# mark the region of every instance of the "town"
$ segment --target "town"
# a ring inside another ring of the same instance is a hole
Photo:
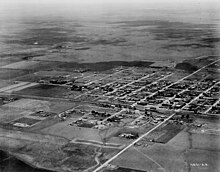
[[[202,122],[198,119],[219,119],[220,105],[219,91],[220,89],[220,79],[207,72],[208,69],[212,69],[214,64],[218,68],[218,60],[213,60],[211,63],[207,64],[191,73],[172,68],[138,67],[119,66],[103,72],[93,72],[89,70],[76,70],[72,72],[57,75],[57,72],[51,72],[48,77],[48,73],[37,72],[31,75],[34,82],[28,82],[22,77],[5,86],[0,88],[1,96],[1,126],[4,132],[8,130],[17,132],[18,131],[22,132],[22,136],[33,141],[32,133],[40,132],[42,136],[38,136],[44,138],[44,135],[60,137],[71,140],[66,149],[70,150],[72,146],[81,145],[80,147],[87,145],[102,148],[97,155],[101,155],[106,159],[109,155],[104,156],[102,150],[112,149],[119,152],[102,164],[98,163],[92,168],[97,170],[104,168],[114,168],[121,165],[116,164],[112,166],[111,162],[132,146],[145,148],[155,144],[167,144],[183,132],[188,128],[195,130],[210,132],[213,129],[206,129],[210,122]]]

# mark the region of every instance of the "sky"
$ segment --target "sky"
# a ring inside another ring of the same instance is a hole
[[[198,11],[198,15],[201,15],[201,11],[209,13],[215,13],[215,18],[220,18],[220,0],[0,0],[0,15],[2,10],[11,15],[22,15],[27,13],[27,15],[31,13],[42,13],[42,9],[46,9],[46,11],[55,13],[61,11],[68,14],[68,11],[87,11],[98,8],[107,10],[114,9],[121,11],[128,9],[129,10],[144,8],[152,9],[165,10],[181,11],[185,12],[190,9],[191,10]]]
[[[220,7],[220,0],[0,0],[0,8],[3,7],[20,6],[23,4],[72,4],[77,5],[75,4],[84,5],[106,5],[111,4],[120,6],[118,5],[120,4],[125,5],[136,4],[134,5],[143,4],[143,3],[150,6],[161,7],[166,7],[166,4],[171,4],[174,6],[179,6],[183,5],[191,7],[189,6],[191,6],[195,8],[210,8]]]
[[[103,3],[101,4],[106,3],[216,3],[220,0],[0,0],[1,3]]]

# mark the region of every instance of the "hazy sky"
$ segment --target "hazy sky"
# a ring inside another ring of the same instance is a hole
[[[53,13],[58,15],[60,12],[66,14],[70,14],[67,12],[85,12],[89,13],[88,11],[96,9],[90,14],[95,14],[97,9],[103,9],[107,10],[114,9],[118,12],[123,12],[130,15],[131,12],[140,9],[149,9],[166,10],[184,12],[188,13],[189,10],[194,10],[194,14],[196,12],[198,16],[202,18],[220,18],[220,0],[0,0],[0,15],[1,11],[5,11],[9,15],[16,16],[23,15],[27,16],[32,13],[34,14],[38,14],[42,16],[44,15],[43,10],[47,12]],[[206,16],[203,15],[205,11],[206,12]]]
[[[181,7],[182,4],[186,6],[192,7],[195,8],[212,8],[220,7],[220,0],[0,0],[0,7],[20,6],[23,4],[58,4],[56,3],[65,4],[76,4],[85,5],[89,4],[102,5],[107,5],[110,3],[114,5],[121,4],[127,5],[132,4],[146,4],[150,6],[160,7],[164,7],[165,9],[166,4],[173,4],[173,6],[176,6]]]
[[[0,0],[1,3],[210,3],[214,2],[216,3],[220,0]]]

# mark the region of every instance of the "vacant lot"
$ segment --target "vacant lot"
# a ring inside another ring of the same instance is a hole
[[[100,142],[101,140],[100,136],[98,134],[98,130],[89,128],[83,128],[75,126],[70,126],[69,124],[74,120],[67,120],[69,121],[60,122],[56,124],[46,128],[40,131],[46,134],[48,134],[60,136],[64,137],[71,140],[77,138],[79,138],[89,140],[95,140]]]

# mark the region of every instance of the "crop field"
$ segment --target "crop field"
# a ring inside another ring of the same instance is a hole
[[[1,107],[0,110],[0,123],[7,123],[13,120],[17,119],[21,117],[26,116],[33,113],[33,112],[29,110],[25,110],[16,108],[9,107],[11,108],[5,107]]]
[[[178,125],[176,125],[168,124],[168,125],[162,128],[162,130],[167,130],[165,134],[164,134],[158,138],[156,140],[157,143],[166,143],[170,141],[168,140],[170,140],[178,134],[182,129],[182,127]]]
[[[33,82],[39,82],[41,80],[48,80],[51,78],[48,76],[39,76],[34,73],[32,73],[22,76],[16,78],[16,81]]]
[[[19,77],[29,73],[29,71],[22,70],[12,69],[0,69],[0,79],[3,80],[13,80],[17,77]]]
[[[16,94],[36,96],[42,97],[46,97],[63,98],[73,98],[75,96],[82,94],[81,92],[73,91],[72,91],[66,87],[61,86],[47,85],[41,85],[43,84],[27,88],[16,92]]]
[[[24,109],[28,110],[37,111],[42,110],[46,112],[60,113],[61,112],[70,108],[74,107],[76,105],[73,103],[65,102],[49,101],[33,99],[29,99],[23,98],[21,99],[16,101],[3,105],[3,107],[10,108]]]

